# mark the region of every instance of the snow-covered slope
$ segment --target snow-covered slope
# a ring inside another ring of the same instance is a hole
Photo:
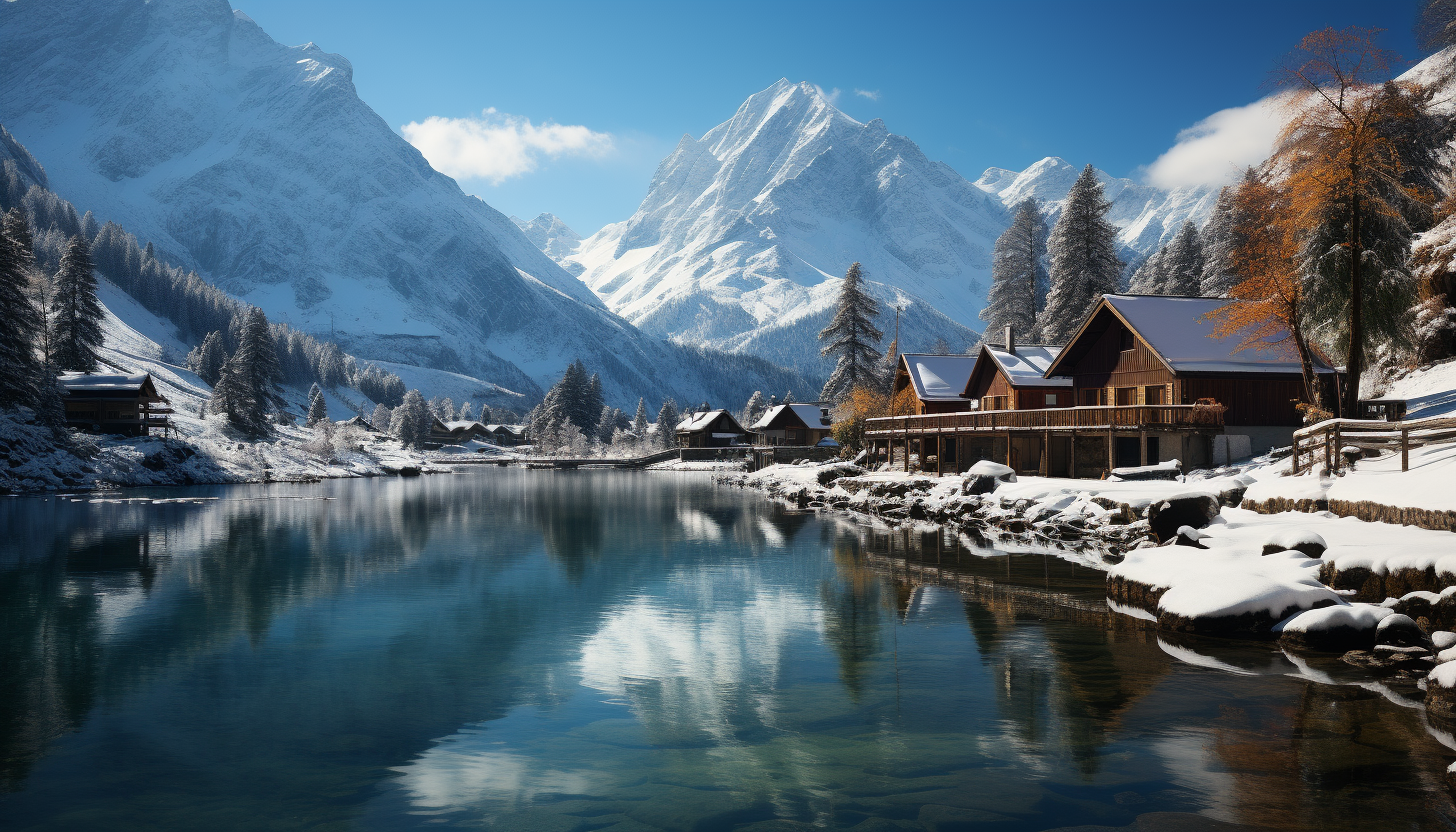
[[[1168,191],[1128,179],[1116,178],[1098,170],[1097,174],[1103,185],[1105,198],[1112,203],[1107,219],[1120,229],[1118,238],[1125,262],[1149,254],[1168,243],[1185,222],[1190,220],[1200,227],[1209,219],[1220,189],[1215,186],[1185,187]],[[1050,227],[1061,214],[1067,195],[1082,169],[1056,157],[1047,157],[1020,172],[989,167],[974,184],[1010,208],[1029,198],[1038,200]]]
[[[582,269],[580,265],[565,259],[575,252],[583,238],[552,213],[542,213],[532,220],[525,221],[513,216],[509,218],[516,224],[531,243],[573,275],[579,275]]]
[[[642,334],[605,308],[593,293],[530,243],[511,221],[440,174],[356,96],[349,61],[310,45],[284,48],[224,0],[129,0],[99,4],[85,0],[17,0],[0,4],[0,119],[47,167],[51,188],[83,209],[123,224],[173,262],[197,268],[204,276],[283,321],[339,341],[353,354],[470,373],[524,393],[536,393],[576,357],[602,374],[608,399],[621,405],[670,393],[694,399],[719,396],[696,369],[696,357]],[[770,390],[784,378],[744,367]]]
[[[910,306],[902,320],[902,342],[924,348],[941,336],[959,351],[975,341],[972,325],[983,302],[992,242],[1008,222],[1004,207],[943,164],[929,160],[911,140],[890,133],[879,119],[862,125],[836,109],[810,84],[780,81],[749,98],[732,118],[697,140],[686,136],[657,170],[645,200],[631,219],[608,226],[584,241],[569,261],[583,266],[582,279],[616,311],[650,333],[754,354],[823,374],[828,366],[810,345],[850,263],[860,261],[877,297]]]

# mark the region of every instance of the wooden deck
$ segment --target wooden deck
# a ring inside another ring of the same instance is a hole
[[[1073,432],[1163,430],[1222,431],[1224,408],[1216,405],[1128,405],[1015,410],[973,411],[942,414],[873,418],[866,421],[866,435],[870,437],[895,438],[910,435],[945,433],[1005,433],[1023,431]]]

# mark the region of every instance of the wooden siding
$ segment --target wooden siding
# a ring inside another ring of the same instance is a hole
[[[1132,350],[1121,350],[1126,325],[1105,309],[1097,317],[1107,319],[1100,336],[1090,331],[1083,336],[1094,339],[1086,354],[1076,363],[1073,377],[1076,388],[1099,388],[1139,387],[1172,383],[1174,375],[1162,363],[1144,341],[1134,334]]]
[[[1294,404],[1304,398],[1302,378],[1296,376],[1258,377],[1240,376],[1236,377],[1186,377],[1181,380],[1182,403],[1192,403],[1201,398],[1212,399],[1226,406],[1225,424],[1230,426],[1249,425],[1270,425],[1299,426],[1303,419]]]

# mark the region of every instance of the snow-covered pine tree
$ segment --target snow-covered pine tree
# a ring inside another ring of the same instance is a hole
[[[220,377],[222,367],[228,358],[224,345],[222,332],[214,330],[205,337],[202,344],[197,347],[189,354],[188,365],[201,379],[211,385],[215,385]]]
[[[59,370],[94,372],[100,367],[98,353],[103,341],[101,325],[103,311],[97,296],[97,283],[87,245],[78,235],[69,239],[54,282],[54,343],[53,360]]]
[[[595,432],[595,439],[603,445],[610,445],[617,426],[616,422],[619,411],[615,411],[610,407],[604,405],[600,412]]]
[[[836,402],[848,395],[855,387],[876,384],[874,366],[879,356],[877,346],[884,335],[872,322],[879,313],[878,303],[864,290],[860,263],[850,264],[843,282],[832,321],[817,336],[824,344],[820,355],[837,357],[836,365],[820,396],[827,401]]]
[[[761,391],[755,391],[746,403],[742,418],[742,424],[746,427],[756,422],[762,415],[766,409],[766,406]]]
[[[398,439],[407,447],[421,447],[428,438],[432,415],[423,397],[418,390],[413,389],[406,392],[401,405],[392,411],[390,426],[390,433]]]
[[[605,404],[602,384],[599,374],[593,373],[590,377],[580,409],[581,414],[585,421],[577,423],[587,435],[593,434],[599,426],[601,417]],[[585,369],[583,364],[583,373]]]
[[[1047,275],[1043,262],[1046,250],[1047,228],[1038,205],[1034,199],[1026,199],[1018,205],[1011,225],[998,238],[994,246],[991,282],[986,305],[979,317],[987,323],[987,331],[999,332],[1009,325],[1017,332],[1035,338],[1036,319],[1047,292]]]
[[[681,421],[677,407],[670,397],[662,403],[657,419],[657,442],[661,448],[671,448],[676,446],[676,425]]]
[[[466,401],[460,407],[457,418],[461,421],[475,421],[472,402]]]
[[[632,427],[632,431],[639,440],[644,439],[646,436],[650,425],[649,418],[644,399],[639,397],[639,402],[634,417]]]
[[[1116,292],[1123,263],[1117,256],[1115,227],[1105,219],[1111,204],[1106,200],[1093,168],[1089,163],[1078,177],[1067,197],[1065,209],[1052,230],[1048,242],[1051,287],[1046,306],[1038,322],[1043,340],[1052,344],[1065,344],[1102,294]]]
[[[791,390],[786,392],[783,403],[788,404],[793,403],[794,399],[792,391]]]
[[[435,412],[437,417],[443,422],[447,422],[455,421],[457,416],[452,398],[448,397],[444,397],[439,400],[439,405]]]
[[[898,340],[892,340],[890,347],[876,365],[876,391],[881,394],[887,395],[891,389],[900,363]]]
[[[389,432],[391,427],[391,409],[385,404],[381,403],[376,405],[369,419],[370,425],[381,431]]]
[[[7,233],[0,233],[0,369],[0,407],[22,406],[37,409],[42,391],[52,389],[44,377],[45,371],[36,353],[35,347],[41,332],[40,316],[29,295],[31,253]]]
[[[1200,296],[1204,261],[1204,252],[1199,232],[1192,222],[1185,222],[1173,239],[1164,249],[1163,268],[1164,278],[1160,293],[1165,295]]]
[[[1164,262],[1167,251],[1167,246],[1151,253],[1135,270],[1129,282],[1128,291],[1134,294],[1164,294],[1165,275]]]
[[[312,427],[323,421],[328,420],[327,405],[320,386],[316,383],[311,386],[308,396],[308,409],[305,421],[306,427]]]
[[[489,424],[493,423],[495,419],[502,417],[503,413],[497,413],[485,403],[482,403],[477,419],[480,423]]]
[[[1238,220],[1235,214],[1235,196],[1236,186],[1226,186],[1221,189],[1212,213],[1203,230],[1204,266],[1201,277],[1199,294],[1205,297],[1228,297],[1231,289],[1241,279],[1233,270],[1234,251],[1240,243],[1237,234]],[[1258,175],[1252,169],[1245,171],[1245,181]]]
[[[251,307],[243,317],[238,348],[222,369],[218,384],[214,386],[211,412],[225,412],[233,426],[249,436],[256,437],[266,435],[270,429],[268,415],[283,403],[277,384],[280,374],[273,338],[265,314],[258,307]]]

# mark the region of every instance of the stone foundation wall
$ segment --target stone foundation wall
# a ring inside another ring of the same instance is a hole
[[[1450,511],[1391,506],[1370,501],[1361,501],[1272,498],[1264,501],[1243,500],[1241,508],[1267,514],[1294,511],[1310,513],[1328,511],[1343,517],[1352,517],[1369,522],[1380,522],[1389,524],[1414,526],[1432,530],[1456,532],[1456,512]]]

